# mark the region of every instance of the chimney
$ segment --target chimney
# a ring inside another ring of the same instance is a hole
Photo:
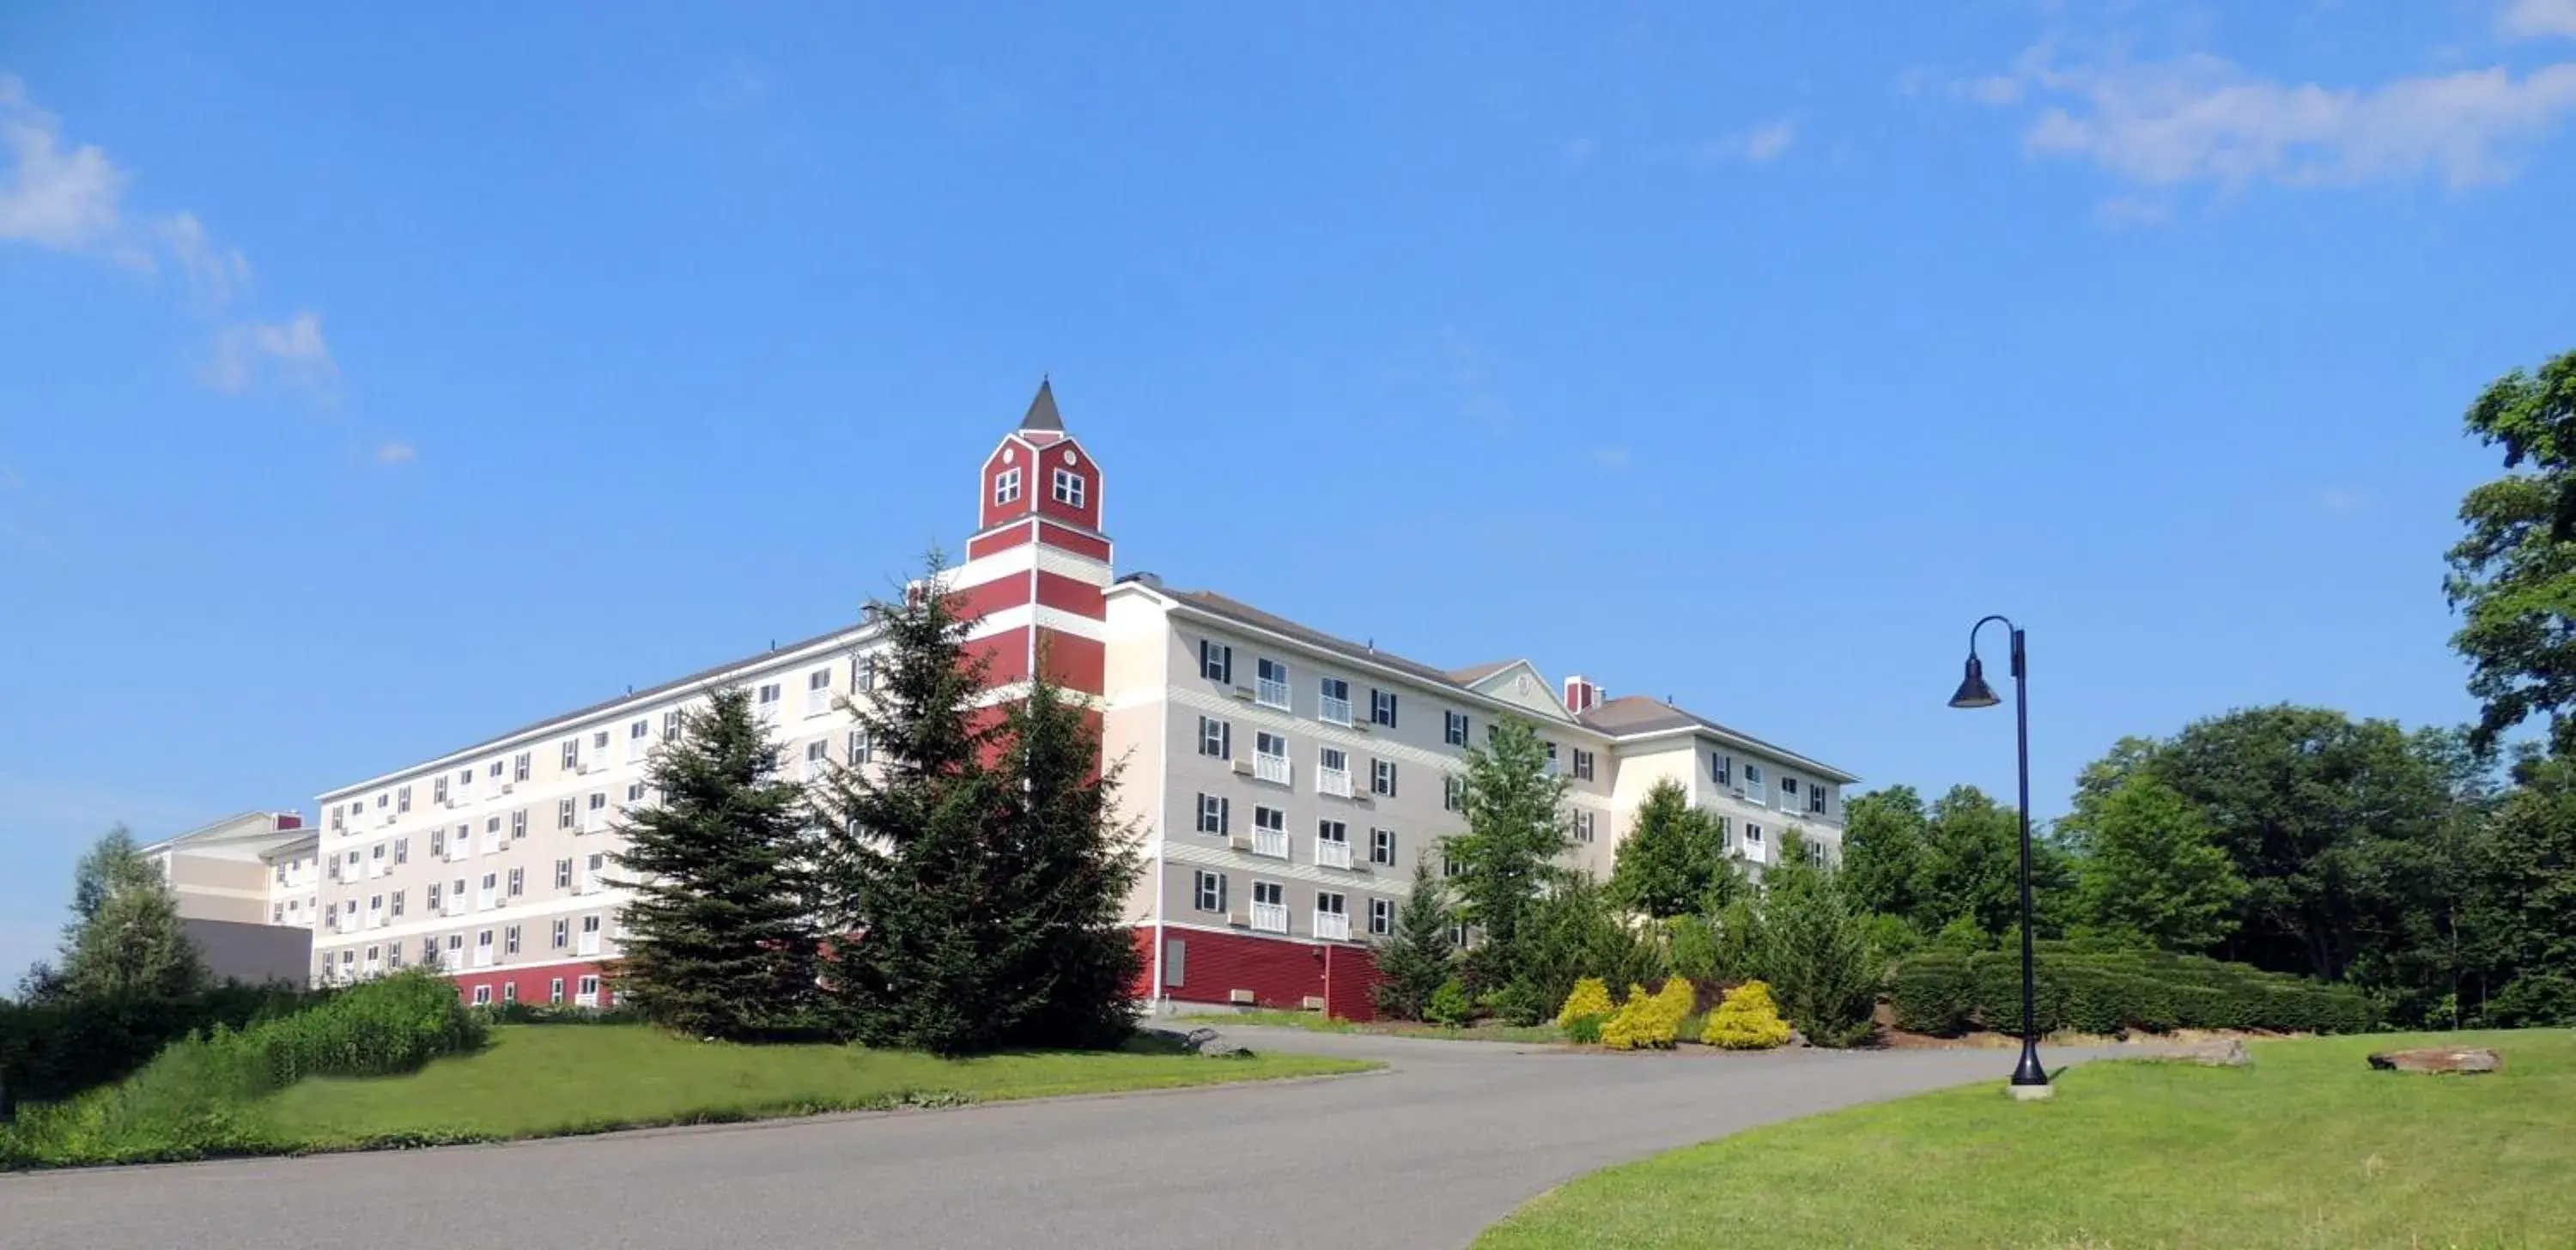
[[[1564,682],[1564,701],[1570,713],[1579,716],[1599,706],[1604,696],[1603,689],[1581,676],[1568,676]]]
[[[274,813],[274,828],[278,831],[296,830],[302,828],[302,819],[299,813]]]

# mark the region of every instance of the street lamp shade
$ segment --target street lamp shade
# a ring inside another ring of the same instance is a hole
[[[1981,661],[1972,651],[1966,662],[1963,681],[1949,702],[1950,708],[1971,709],[1997,706],[2000,700],[1983,676]]]

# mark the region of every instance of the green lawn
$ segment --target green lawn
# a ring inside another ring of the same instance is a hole
[[[1305,1011],[1261,1010],[1243,1013],[1181,1018],[1165,1022],[1166,1027],[1187,1028],[1203,1024],[1216,1026],[1231,1025],[1291,1028],[1316,1032],[1355,1033],[1450,1040],[1492,1041],[1528,1044],[1565,1042],[1564,1033],[1552,1024],[1518,1027],[1488,1023],[1466,1028],[1407,1022],[1359,1023]]]
[[[2122,1250],[2132,1247],[2507,1247],[2576,1245],[2576,1033],[2560,1030],[2408,1037],[2386,1035],[2255,1043],[2252,1067],[2227,1070],[2142,1061],[2091,1064],[2066,1072],[2052,1102],[2014,1104],[1994,1082],[1773,1126],[1597,1173],[1541,1197],[1483,1235],[1476,1250],[1594,1247],[1824,1246],[2005,1247]],[[2506,1059],[2501,1075],[2439,1078],[2368,1071],[2369,1051],[2437,1041],[2495,1046]]]
[[[1323,1057],[1265,1053],[1240,1059],[1154,1051],[1142,1042],[1128,1051],[1009,1054],[962,1060],[825,1045],[748,1046],[680,1040],[644,1026],[497,1026],[487,1047],[475,1054],[435,1061],[419,1072],[401,1077],[307,1079],[266,1100],[260,1109],[279,1140],[310,1149],[388,1141],[488,1139],[555,1135],[648,1125],[706,1122],[906,1105],[939,1105],[1355,1072],[1379,1065]]]

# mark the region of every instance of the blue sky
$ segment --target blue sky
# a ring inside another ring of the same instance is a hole
[[[971,520],[971,469],[1051,371],[1067,418],[1102,460],[1119,560],[1444,665],[1516,655],[1700,710],[1884,782],[2011,786],[2010,718],[1944,710],[1970,620],[2000,609],[2032,630],[2037,809],[2060,810],[2073,772],[2123,733],[2161,733],[2232,706],[2298,699],[2421,724],[2470,715],[2438,581],[2459,495],[2497,466],[2459,434],[2463,407],[2494,376],[2574,346],[2565,206],[2576,196],[2576,0],[2174,6],[1996,2],[1949,6],[1760,3],[1252,11],[1228,6],[563,8],[450,25],[428,10],[17,5],[0,22],[0,981],[51,946],[77,849],[118,819],[151,837],[241,808],[309,807],[316,792],[546,714],[833,626]]]

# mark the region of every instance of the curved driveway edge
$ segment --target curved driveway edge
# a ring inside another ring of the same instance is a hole
[[[781,1121],[714,1132],[654,1132],[435,1150],[243,1161],[0,1178],[0,1217],[11,1250],[182,1246],[212,1250],[428,1244],[702,1248],[999,1247],[1042,1244],[1050,1250],[1172,1250],[1298,1244],[1341,1250],[1457,1247],[1537,1193],[1600,1167],[1774,1121],[2009,1073],[2011,1053],[1996,1050],[1600,1055],[1518,1045],[1233,1028],[1227,1035],[1255,1048],[1384,1059],[1390,1070],[1362,1079],[1232,1085],[1124,1096],[990,1104],[959,1112]],[[2054,1050],[2051,1065],[2086,1056]]]

